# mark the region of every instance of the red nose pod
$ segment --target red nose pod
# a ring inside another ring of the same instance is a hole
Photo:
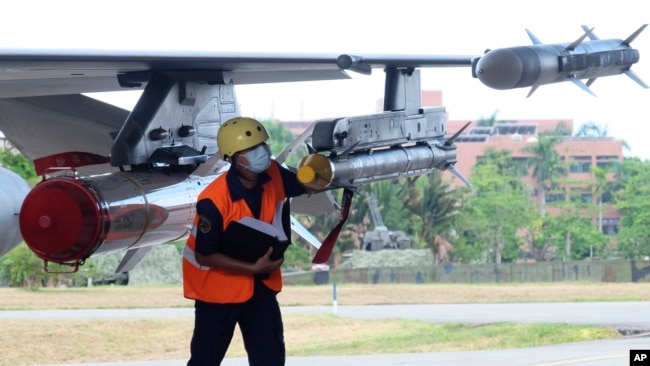
[[[93,194],[77,180],[64,178],[52,178],[37,185],[27,196],[22,205],[19,222],[23,238],[32,251],[44,260],[57,263],[71,262],[81,260],[87,257],[98,243],[102,231],[102,217],[99,206]]]

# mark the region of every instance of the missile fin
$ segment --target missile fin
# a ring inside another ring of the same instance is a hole
[[[633,80],[643,87],[643,88],[648,89],[649,87],[646,83],[641,80],[638,75],[636,75],[632,70],[628,70],[624,72],[624,73]]]
[[[305,143],[308,153],[309,154],[313,154],[317,152],[312,146],[311,144],[307,143]]]
[[[472,187],[472,185],[470,181],[465,177],[452,165],[451,165],[446,169],[449,171],[457,177],[462,181],[469,187]]]
[[[319,249],[322,243],[310,232],[296,219],[291,215],[290,218],[291,225],[291,229],[298,235],[305,240],[316,249]]]
[[[536,91],[539,86],[540,85],[533,85],[526,98],[528,98]]]
[[[293,141],[277,156],[275,160],[282,164],[290,154],[292,152],[299,146],[306,142],[306,141],[312,134],[314,129],[315,123],[312,123],[305,131]]]
[[[457,137],[461,135],[464,131],[471,123],[471,122],[472,121],[468,122],[458,131],[444,142],[444,146],[446,146],[447,147],[452,145]]]
[[[529,37],[534,45],[542,44],[542,42],[528,29],[526,29],[526,31]]]
[[[582,36],[577,39],[572,43],[565,48],[565,50],[570,51],[571,51],[575,50],[590,33],[595,28],[591,28],[590,30],[585,31],[585,32]]]
[[[133,270],[149,253],[154,246],[146,246],[127,250],[127,251],[115,271],[115,273],[127,272]]]
[[[314,216],[314,217],[332,212],[338,209],[337,204],[330,190],[305,194],[291,199],[291,210],[292,214],[297,214],[309,216]]]
[[[579,79],[573,76],[569,76],[571,77],[568,77],[568,80],[572,82],[579,87],[590,94],[595,97],[596,95],[593,91]]]
[[[632,41],[648,26],[648,24],[644,24],[632,34],[624,40],[622,42],[623,45],[629,46]]]
[[[209,157],[208,160],[200,165],[193,171],[191,175],[196,176],[203,177],[211,175],[219,174],[220,172],[224,171],[224,167],[229,166],[229,163],[221,159],[218,152]]]
[[[593,30],[595,28],[589,28],[585,25],[581,25],[582,29],[587,33],[590,40],[597,40],[600,38],[598,37],[593,32]]]

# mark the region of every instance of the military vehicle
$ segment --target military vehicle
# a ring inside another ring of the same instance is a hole
[[[368,194],[366,194],[370,214],[374,225],[374,229],[367,231],[364,237],[362,248],[367,251],[375,251],[385,249],[411,249],[411,239],[402,231],[392,231],[387,228],[384,223],[378,206],[376,197],[371,193]]]

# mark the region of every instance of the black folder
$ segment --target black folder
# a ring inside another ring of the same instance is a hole
[[[250,263],[254,263],[265,254],[272,245],[273,249],[271,256],[272,261],[282,258],[286,250],[291,243],[282,229],[262,221],[247,217],[242,220],[231,222],[226,229],[220,243],[219,252],[232,258]]]

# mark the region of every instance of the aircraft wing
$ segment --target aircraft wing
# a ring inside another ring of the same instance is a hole
[[[350,77],[338,65],[340,54],[317,54],[285,53],[281,54],[212,52],[103,50],[11,49],[0,49],[0,98],[87,93],[113,91],[144,87],[152,72],[163,72],[189,78],[217,81],[229,79],[235,84],[247,84],[345,79]],[[388,55],[360,55],[353,58],[374,69],[394,64],[407,67],[448,66],[470,66],[472,56]]]
[[[164,73],[180,80],[201,80],[205,82],[243,84],[347,79],[351,77],[338,64],[341,54],[289,54],[154,51],[49,49],[0,49],[0,129],[30,160],[66,151],[81,151],[107,155],[113,142],[111,134],[116,136],[130,112],[77,94],[85,93],[143,89],[154,73]],[[412,67],[427,66],[470,66],[471,56],[383,55],[361,55],[354,58],[362,59],[365,65],[375,68],[393,64]],[[103,169],[85,168],[94,173],[102,169],[110,171],[105,165]]]
[[[0,99],[0,130],[6,135],[13,145],[32,161],[36,159],[68,151],[78,151],[102,155],[106,155],[110,151],[113,141],[111,134],[116,134],[121,128],[130,113],[120,108],[80,94],[32,97],[24,97]],[[83,168],[84,172],[91,174],[114,171],[118,169],[105,164],[88,166]]]

